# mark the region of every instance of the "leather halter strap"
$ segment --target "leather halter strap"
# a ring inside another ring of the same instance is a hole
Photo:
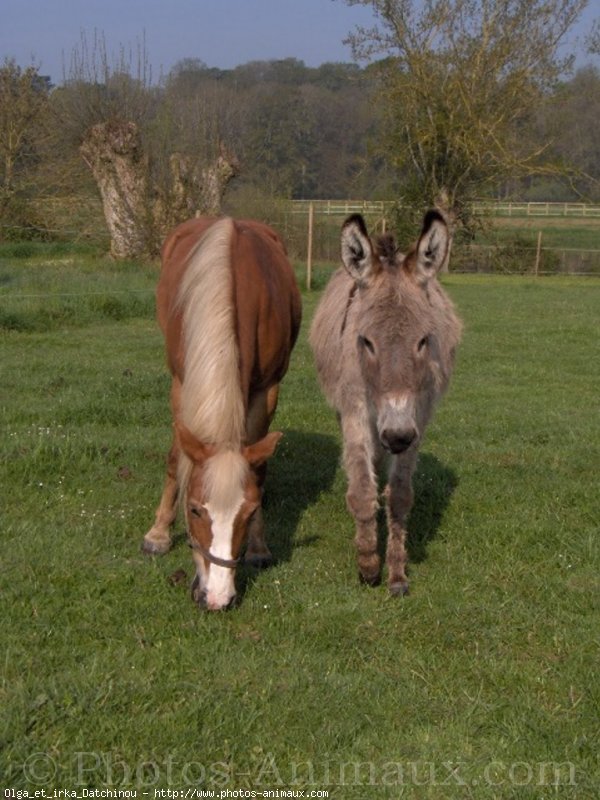
[[[190,539],[188,543],[190,547],[200,553],[206,560],[215,565],[231,569],[235,569],[240,562],[240,558],[232,559],[224,559],[216,556],[198,542]]]
[[[356,293],[358,287],[356,283],[353,283],[349,293],[342,322],[341,330],[340,331],[340,335],[343,335],[346,327],[348,314],[353,300]]]

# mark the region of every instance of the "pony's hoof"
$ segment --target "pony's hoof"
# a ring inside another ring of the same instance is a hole
[[[401,581],[389,584],[389,591],[391,596],[405,596],[409,594],[409,585],[407,581]]]
[[[256,569],[265,569],[271,567],[274,562],[273,556],[270,554],[245,554],[244,563]]]
[[[196,574],[192,582],[191,587],[191,597],[194,603],[201,609],[206,609],[206,592],[200,589],[200,583],[198,575]]]
[[[144,538],[141,545],[141,551],[147,555],[163,555],[169,551],[171,546],[171,542],[155,541]]]

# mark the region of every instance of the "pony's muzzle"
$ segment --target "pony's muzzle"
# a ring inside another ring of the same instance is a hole
[[[211,600],[207,595],[205,602],[205,608],[210,611],[224,611],[229,610],[233,608],[237,605],[238,598],[237,594],[234,594],[226,601],[224,603],[218,600]]]
[[[207,589],[201,589],[197,575],[193,582],[191,591],[193,601],[198,605],[199,609],[211,611],[223,611],[232,609],[238,604],[238,594],[233,594],[228,600],[222,601],[208,596]]]

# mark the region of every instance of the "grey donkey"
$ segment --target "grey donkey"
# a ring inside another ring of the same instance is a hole
[[[445,217],[437,210],[427,211],[420,236],[406,256],[398,252],[392,236],[385,236],[373,243],[360,214],[349,217],[342,227],[341,248],[343,266],[332,276],[318,307],[311,327],[310,340],[322,389],[339,418],[343,436],[343,460],[348,480],[347,505],[356,522],[356,544],[360,577],[372,586],[380,581],[381,569],[377,537],[378,488],[377,467],[387,453],[389,464],[388,482],[385,491],[388,532],[386,558],[389,592],[397,596],[408,592],[406,537],[406,520],[413,503],[412,476],[416,465],[419,446],[437,401],[448,385],[462,328],[451,302],[437,280],[437,273],[449,255],[450,236]]]

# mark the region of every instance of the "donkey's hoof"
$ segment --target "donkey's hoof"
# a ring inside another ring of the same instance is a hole
[[[379,586],[381,582],[381,577],[380,573],[370,574],[364,574],[363,572],[359,572],[359,579],[361,583],[373,587]]]
[[[390,594],[395,597],[398,596],[405,596],[409,594],[409,585],[407,581],[400,581],[389,584],[389,590]]]
[[[169,551],[171,546],[170,541],[158,540],[159,541],[144,538],[141,545],[141,551],[148,555],[163,555]]]

